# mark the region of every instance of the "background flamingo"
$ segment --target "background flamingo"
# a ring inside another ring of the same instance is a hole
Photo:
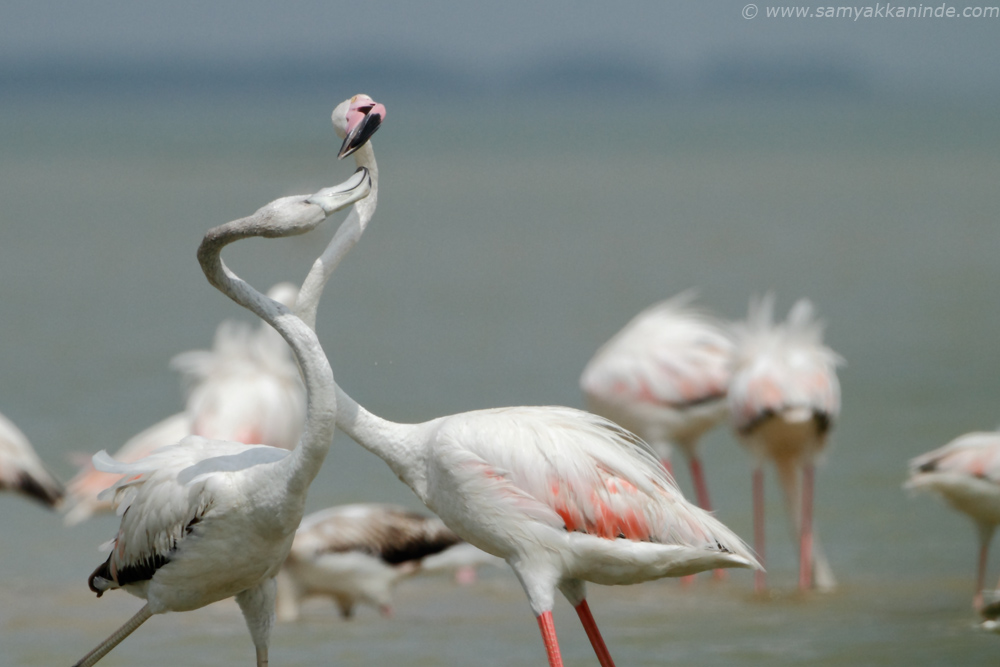
[[[589,409],[612,420],[637,434],[652,446],[669,471],[672,448],[677,445],[688,461],[698,505],[711,512],[712,507],[697,446],[702,435],[727,416],[726,394],[730,378],[733,344],[728,334],[713,317],[690,305],[695,293],[687,292],[654,305],[641,312],[600,348],[584,369],[579,382]]]
[[[983,610],[983,589],[988,560],[988,552],[995,529],[1000,522],[1000,432],[971,432],[955,439],[946,445],[911,460],[909,478],[904,488],[936,492],[953,508],[967,515],[976,525],[979,543],[973,606],[986,612],[989,620],[993,620],[1000,612]]]
[[[323,206],[313,203],[310,196],[286,197],[272,202],[252,215],[208,231],[197,254],[206,277],[213,286],[272,325],[288,343],[300,367],[307,390],[307,419],[298,445],[292,450],[207,439],[197,436],[132,463],[118,463],[102,452],[94,457],[98,469],[126,476],[111,489],[123,518],[110,557],[90,575],[90,586],[100,596],[105,590],[122,587],[147,601],[140,612],[77,664],[91,666],[153,614],[194,609],[234,595],[244,615],[256,649],[258,667],[267,665],[275,595],[274,577],[288,553],[304,507],[306,492],[326,454],[334,433],[335,398],[330,367],[313,331],[283,306],[261,294],[237,276],[221,260],[220,253],[227,244],[251,236],[278,237],[304,233],[320,224],[330,210],[349,205],[370,192],[368,175],[362,169],[341,188],[323,190]]]
[[[773,460],[783,491],[793,534],[799,541],[799,588],[828,590],[835,586],[834,577],[821,551],[812,519],[815,462],[825,447],[828,434],[840,411],[840,391],[835,369],[841,358],[822,343],[822,324],[815,319],[813,305],[807,300],[800,300],[792,307],[786,322],[773,324],[773,294],[751,303],[747,322],[736,327],[737,343],[734,373],[729,393],[729,407],[735,430],[754,458],[753,489],[755,536],[754,548],[759,558],[764,559],[764,500],[763,461]],[[755,588],[762,592],[766,584],[763,570],[755,573]]]
[[[630,584],[666,576],[680,576],[718,567],[758,567],[757,562],[739,538],[706,512],[686,502],[647,444],[608,420],[589,413],[562,407],[519,407],[474,411],[415,424],[392,423],[368,412],[337,387],[337,422],[354,440],[386,461],[389,466],[448,527],[469,543],[508,562],[524,588],[539,625],[551,667],[562,663],[552,618],[555,590],[562,592],[576,609],[603,667],[613,663],[586,602],[585,581],[603,584]],[[349,216],[304,282],[296,308],[308,313],[336,265],[360,237],[372,216],[373,200],[371,196],[354,207],[359,216]],[[377,175],[373,150],[368,143],[357,151],[357,162]],[[363,109],[373,102],[358,97],[354,103]]]
[[[464,543],[436,517],[426,516],[396,505],[366,503],[338,506],[319,511],[304,517],[295,537],[290,553],[278,577],[277,606],[278,620],[293,621],[298,618],[302,599],[313,596],[332,597],[344,619],[350,617],[357,602],[376,606],[384,616],[392,615],[391,601],[393,589],[402,579],[423,572],[423,562],[426,557],[445,552]]]
[[[46,468],[31,446],[26,436],[8,419],[0,413],[0,490],[10,490],[26,495],[51,508],[56,506],[63,497],[63,486]]]
[[[305,393],[296,364],[286,343],[270,325],[262,322],[255,328],[244,322],[226,319],[217,328],[211,350],[194,350],[178,354],[171,361],[171,366],[181,373],[187,394],[185,411],[169,417],[131,438],[113,455],[118,462],[130,462],[146,456],[159,447],[174,444],[189,435],[292,449],[299,437],[305,412]],[[100,492],[117,481],[118,476],[96,470],[88,459],[68,484],[64,520],[68,526],[80,523],[96,513],[111,511],[110,501],[97,499]],[[298,290],[289,283],[280,283],[269,289],[268,296],[289,308],[294,305]]]

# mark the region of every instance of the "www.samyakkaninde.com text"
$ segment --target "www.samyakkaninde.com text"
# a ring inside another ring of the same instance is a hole
[[[876,5],[856,6],[822,6],[818,7],[798,6],[765,6],[763,16],[767,18],[831,18],[848,19],[856,21],[863,18],[867,19],[942,18],[991,18],[1000,19],[1000,6],[985,7],[981,6],[960,8],[946,4],[936,5],[908,5],[902,6],[889,3]],[[756,5],[747,5],[743,12],[744,17],[751,18],[758,15]]]

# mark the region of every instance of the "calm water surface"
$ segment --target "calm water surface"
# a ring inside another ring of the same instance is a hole
[[[455,103],[444,111],[418,99],[386,100],[391,117],[375,139],[382,180],[379,213],[327,292],[318,326],[339,381],[371,410],[396,420],[417,420],[468,409],[513,404],[581,404],[576,379],[593,350],[643,307],[692,286],[723,317],[742,317],[749,295],[774,289],[782,313],[800,296],[811,297],[828,323],[827,340],[843,357],[844,413],[818,483],[817,520],[841,588],[831,596],[797,596],[794,554],[775,487],[769,488],[771,598],[754,598],[748,572],[683,589],[672,580],[619,589],[592,587],[592,606],[619,665],[995,665],[1000,637],[976,632],[970,606],[975,534],[968,523],[930,498],[910,498],[900,490],[907,459],[967,431],[997,426],[997,363],[1000,133],[989,105],[718,102],[652,104],[627,119],[586,99],[525,113],[523,103]],[[131,435],[179,409],[182,396],[166,362],[179,351],[207,346],[220,318],[248,316],[207,285],[193,257],[202,232],[284,194],[310,191],[347,177],[352,166],[337,163],[328,112],[347,91],[324,99],[274,99],[265,104],[215,99],[36,100],[8,103],[0,122],[0,275],[4,316],[0,320],[0,409],[28,434],[40,454],[63,479],[73,473],[72,455],[117,448]],[[353,622],[341,623],[330,605],[314,604],[303,623],[276,628],[271,660],[276,665],[542,665],[542,645],[522,594],[509,572],[488,570],[478,584],[458,589],[445,577],[414,581],[400,588],[392,621],[364,608]],[[0,507],[0,665],[69,665],[136,611],[142,603],[122,592],[95,599],[85,584],[117,522],[106,516],[72,528],[27,501],[4,495]],[[235,604],[221,603],[198,611],[154,618],[103,661],[108,665],[249,665],[253,651]],[[380,462],[340,435],[309,497],[309,510],[352,501],[417,502]],[[744,537],[751,537],[749,460],[723,428],[703,443],[710,484],[722,519]],[[228,253],[234,267],[262,289],[282,279],[299,282],[329,232],[278,242],[250,241]],[[568,666],[597,664],[571,609],[562,602],[555,615]]]

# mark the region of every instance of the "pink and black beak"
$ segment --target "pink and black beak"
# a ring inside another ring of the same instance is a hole
[[[366,95],[358,95],[352,100],[347,113],[347,119],[346,136],[338,154],[338,159],[344,158],[357,150],[368,141],[380,126],[386,115],[386,110],[385,106],[376,102]]]

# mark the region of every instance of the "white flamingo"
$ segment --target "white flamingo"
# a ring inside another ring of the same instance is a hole
[[[303,512],[306,493],[329,448],[335,429],[335,395],[331,368],[311,328],[282,305],[262,295],[232,272],[219,257],[225,245],[252,236],[281,237],[304,233],[320,224],[330,212],[344,207],[369,194],[371,182],[366,171],[361,168],[347,183],[309,196],[286,197],[270,203],[252,215],[212,229],[205,235],[197,254],[209,283],[274,327],[287,342],[299,364],[307,391],[307,416],[300,441],[293,450],[192,437],[177,445],[163,448],[134,463],[118,463],[102,452],[94,457],[98,469],[125,476],[112,489],[123,519],[110,556],[90,577],[90,587],[100,595],[106,590],[121,587],[147,601],[139,612],[80,661],[78,667],[91,666],[153,614],[194,609],[235,595],[255,645],[257,667],[267,666],[269,639],[274,617],[275,576],[288,553]],[[351,141],[367,140],[373,130],[361,133],[356,125],[377,127],[385,108],[380,106],[381,116],[368,121],[363,114],[342,119],[350,134],[341,151],[342,156],[357,147]]]
[[[729,392],[730,413],[736,432],[754,457],[753,490],[755,536],[754,547],[759,559],[764,560],[764,510],[763,463],[767,458],[774,462],[784,494],[793,533],[799,542],[799,588],[829,590],[835,586],[834,577],[821,550],[812,519],[815,462],[825,447],[828,434],[840,411],[840,391],[835,367],[842,362],[837,354],[822,344],[822,323],[816,320],[812,304],[804,298],[793,305],[786,322],[777,324],[772,323],[773,294],[752,302],[746,323],[736,326],[737,344],[734,373]],[[759,592],[766,588],[763,570],[755,572],[755,588]]]
[[[379,456],[449,528],[469,543],[508,562],[524,588],[540,628],[551,667],[563,665],[552,619],[555,590],[561,591],[575,608],[603,667],[614,665],[586,602],[585,581],[603,584],[630,584],[666,576],[680,576],[720,567],[759,567],[751,553],[737,536],[706,512],[687,502],[647,444],[612,422],[592,414],[564,407],[517,407],[474,411],[415,424],[392,423],[367,411],[337,387],[337,425],[368,450]],[[335,266],[360,237],[371,217],[375,193],[356,206],[304,282],[297,305],[301,312],[310,313]],[[358,163],[372,172],[374,190],[377,186],[377,170],[370,144],[358,149]],[[304,314],[303,319],[313,326],[316,320]]]
[[[290,553],[277,578],[277,616],[279,621],[295,621],[299,616],[301,601],[307,597],[324,596],[333,598],[343,618],[350,618],[358,602],[376,606],[383,616],[390,616],[392,591],[401,580],[421,572],[424,559],[464,543],[437,518],[417,513],[396,505],[361,503],[327,508],[304,517],[295,537]]]
[[[983,589],[991,540],[1000,519],[1000,431],[968,433],[955,439],[946,445],[911,460],[909,478],[904,487],[910,489],[936,492],[953,508],[967,515],[976,524],[979,546],[973,602],[974,607],[988,613],[989,619],[994,622],[998,612],[995,603],[992,610],[983,609]]]
[[[296,364],[286,343],[274,329],[262,321],[256,329],[244,322],[226,319],[217,328],[211,350],[193,350],[178,354],[171,361],[171,366],[181,373],[188,397],[184,411],[171,416],[144,430],[126,442],[113,456],[118,462],[133,462],[161,447],[173,444],[190,435],[292,449],[298,441],[305,412],[305,393]],[[100,492],[117,481],[118,476],[96,470],[88,458],[67,486],[64,521],[67,525],[75,525],[95,514],[111,511],[111,502],[97,498]],[[293,307],[298,289],[288,283],[280,283],[269,289],[268,296],[288,307]]]
[[[51,508],[57,506],[63,497],[63,486],[46,468],[30,444],[29,440],[20,429],[0,413],[0,490],[12,490],[27,496]]]
[[[669,471],[672,448],[678,447],[687,459],[698,505],[709,512],[712,507],[697,447],[700,437],[727,417],[726,395],[730,379],[733,343],[728,333],[716,319],[690,305],[695,293],[689,291],[656,304],[639,313],[597,351],[581,374],[580,385],[590,410],[616,422],[648,441]]]

